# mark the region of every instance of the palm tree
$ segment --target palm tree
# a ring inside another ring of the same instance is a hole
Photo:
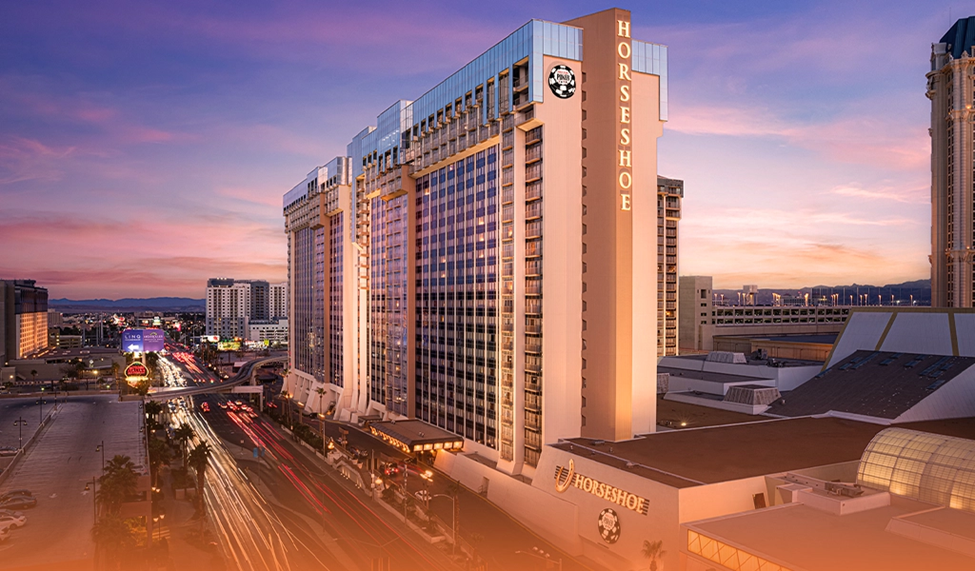
[[[149,416],[154,420],[157,420],[157,416],[163,411],[162,405],[156,401],[149,401],[145,403],[144,408],[145,414]]]
[[[154,487],[158,479],[158,471],[161,466],[170,462],[172,450],[164,441],[153,436],[148,439],[148,449],[149,463]]]
[[[206,441],[202,441],[189,453],[189,463],[195,469],[197,477],[197,494],[200,511],[203,509],[203,490],[205,479],[205,474],[208,462],[212,454],[212,449]]]
[[[105,514],[96,521],[91,530],[92,538],[98,547],[106,551],[108,567],[119,569],[119,551],[135,546],[136,540],[132,529],[118,514]]]
[[[109,514],[119,514],[122,505],[126,500],[135,495],[137,486],[137,476],[134,465],[128,456],[116,455],[105,466],[103,475],[99,479],[99,487],[95,498]]]
[[[281,398],[285,399],[285,404],[287,408],[288,421],[288,426],[291,427],[293,423],[292,424],[291,417],[291,405],[290,407],[291,402],[290,400],[292,396],[288,391],[282,391],[280,394]]]
[[[652,541],[644,540],[641,552],[644,557],[650,560],[649,571],[657,571],[657,558],[663,558],[667,551],[662,550],[662,540]]]
[[[157,353],[153,352],[145,353],[145,362],[149,371],[149,384],[151,387],[152,379],[156,376],[159,357]]]
[[[32,378],[32,383],[34,383],[36,382],[36,378],[38,374],[39,373],[35,370],[31,370],[30,373],[30,374]]]
[[[177,428],[174,433],[175,438],[179,441],[183,460],[183,467],[185,468],[187,464],[186,444],[195,434],[192,428],[184,423]]]
[[[323,396],[328,392],[323,387],[319,387],[316,391],[319,396],[320,403],[319,410],[319,420],[321,436],[324,445],[324,411],[322,407]]]

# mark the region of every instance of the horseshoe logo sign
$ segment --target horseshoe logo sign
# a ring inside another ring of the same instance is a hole
[[[557,492],[561,493],[566,491],[573,483],[575,478],[574,462],[571,458],[568,464],[568,468],[561,466],[556,466],[555,481],[555,488]]]

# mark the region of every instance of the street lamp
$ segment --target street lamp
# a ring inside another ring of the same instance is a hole
[[[91,491],[93,500],[93,521],[97,521],[97,503],[96,499],[97,495],[96,491],[97,481],[97,477],[92,477],[91,481],[86,481],[85,491]]]
[[[23,448],[22,428],[27,424],[25,420],[21,417],[17,419],[19,420],[14,421],[14,426],[19,426],[19,437],[20,443],[19,448],[22,452]]]
[[[443,494],[437,494],[432,496],[428,496],[426,500],[428,509],[429,509],[429,502],[438,497],[448,498],[451,502],[451,517],[452,539],[454,553],[456,553],[457,539],[457,531],[458,527],[457,525],[458,513],[456,509],[456,499],[454,496]]]
[[[102,440],[99,445],[96,446],[96,452],[101,452],[101,463],[102,471],[104,474],[105,464],[105,460],[104,441]]]
[[[548,562],[553,561],[551,558],[551,554],[546,552],[542,550],[537,547],[533,547],[531,552],[524,551],[518,550],[514,552],[517,554],[523,554],[527,555],[546,561],[546,570],[548,567]],[[560,557],[557,562],[559,571],[562,571],[562,560]]]

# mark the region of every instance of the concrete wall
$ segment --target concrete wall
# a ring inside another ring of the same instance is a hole
[[[572,555],[582,554],[581,541],[574,532],[577,527],[577,508],[572,504],[534,487],[530,484],[498,471],[471,458],[467,455],[442,452],[437,455],[436,468],[445,472],[471,490],[479,491],[487,480],[487,499],[546,539],[555,543]]]

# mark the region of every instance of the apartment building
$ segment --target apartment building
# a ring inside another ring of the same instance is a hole
[[[286,294],[276,293],[278,300],[272,305],[272,293],[277,287],[287,289],[287,284],[271,284],[262,280],[240,280],[229,278],[213,278],[208,280],[206,291],[206,335],[213,335],[229,339],[235,338],[248,339],[252,320],[267,322],[271,317],[278,318],[282,316],[276,315],[272,316],[271,306],[275,305],[275,312],[281,312],[279,305],[282,299],[286,302]]]

